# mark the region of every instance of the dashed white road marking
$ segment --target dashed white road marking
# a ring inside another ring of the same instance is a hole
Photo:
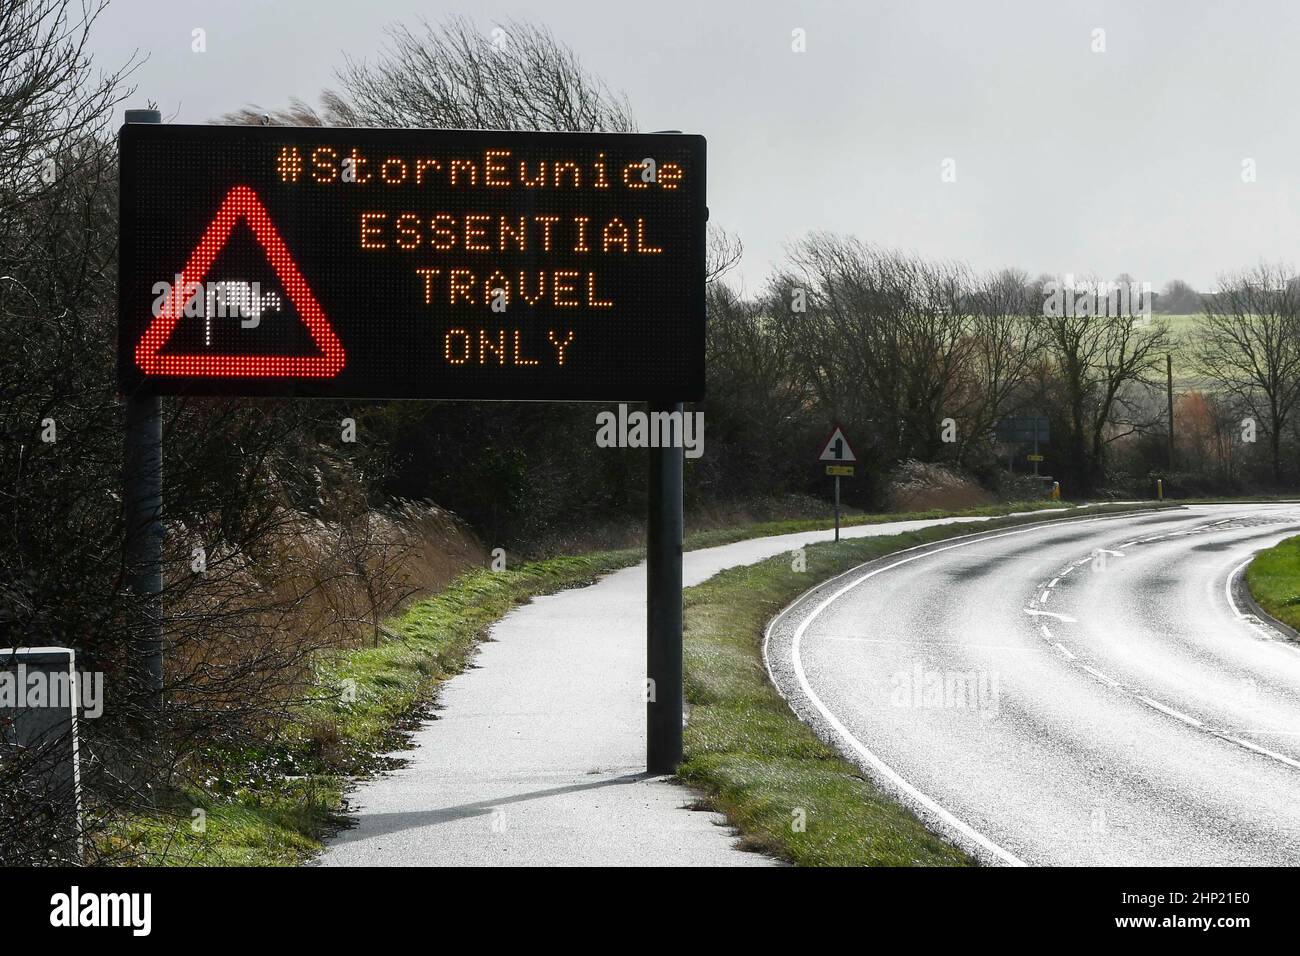
[[[1048,583],[1047,588],[1051,589],[1055,587],[1061,578],[1059,576],[1054,578]]]
[[[1252,742],[1206,726],[1203,721],[1172,708],[1144,695],[1134,694],[1137,699],[1152,708],[1184,723],[1218,738],[1300,770],[1300,762]],[[1232,595],[1232,583],[1253,558],[1248,559],[1239,564],[1230,571],[1225,582],[1225,595],[1228,606],[1237,618],[1266,630],[1266,626],[1254,615],[1241,611]],[[1086,664],[1079,662],[1079,667],[1109,686],[1123,690],[1123,685],[1109,676]],[[1069,660],[1073,661],[1077,658],[1058,641],[1053,643]],[[1025,609],[1026,613],[1048,615],[1052,612]],[[1045,638],[1052,642],[1052,636],[1044,624],[1042,630]],[[1208,526],[1198,530],[1217,530]]]
[[[1166,706],[1144,695],[1137,695],[1138,699],[1149,706],[1189,725],[1198,728],[1204,728],[1203,722],[1199,720],[1174,709]]]
[[[1246,740],[1220,733],[1216,733],[1220,738],[1295,768],[1300,769],[1300,762]]]
[[[1112,678],[1100,671],[1086,664],[1080,664],[1081,668],[1099,680],[1114,688],[1119,688],[1121,685]]]
[[[1040,603],[1046,603],[1050,595],[1050,591],[1045,590],[1040,594],[1039,599]]]
[[[1055,642],[1054,645],[1059,652],[1064,656],[1066,660],[1071,661],[1075,660],[1076,656],[1067,648],[1058,642]]]
[[[1077,619],[1065,614],[1047,611],[1034,608],[1025,608],[1024,613],[1033,616],[1042,616],[1049,617],[1069,623],[1077,623]]]

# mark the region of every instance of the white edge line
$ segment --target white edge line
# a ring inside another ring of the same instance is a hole
[[[1253,553],[1250,557],[1230,571],[1225,581],[1225,594],[1229,607],[1238,619],[1244,619],[1248,616],[1240,610],[1232,594],[1232,586],[1233,582],[1243,569],[1249,565],[1253,560],[1255,556]]]
[[[1250,558],[1238,565],[1229,572],[1224,584],[1225,596],[1230,609],[1238,619],[1255,626],[1256,632],[1271,640],[1274,646],[1282,647],[1294,652],[1300,652],[1300,646],[1278,633],[1276,629],[1255,614],[1242,611],[1233,597],[1233,583],[1241,573],[1258,555],[1258,550]]]

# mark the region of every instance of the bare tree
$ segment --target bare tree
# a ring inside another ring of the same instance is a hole
[[[971,372],[977,382],[978,404],[969,411],[969,431],[975,438],[987,438],[999,418],[1010,411],[1016,396],[1022,392],[1039,357],[1044,336],[1028,276],[1019,270],[1005,269],[980,281],[974,289],[970,333],[972,344],[970,355]]]
[[[706,253],[706,281],[710,283],[720,279],[738,264],[743,254],[743,244],[738,236],[718,226],[709,223]]]
[[[855,423],[859,434],[871,434],[881,459],[960,457],[962,445],[946,443],[941,424],[946,417],[962,423],[959,433],[969,436],[969,415],[982,404],[971,360],[976,346],[972,333],[975,303],[969,272],[960,264],[927,262],[913,256],[870,246],[854,239],[816,232],[791,248],[789,265],[772,283],[771,309],[782,317],[787,345],[800,359],[803,376],[829,416]]]
[[[1204,315],[1194,345],[1197,362],[1207,378],[1246,407],[1269,435],[1272,478],[1279,484],[1282,477],[1281,440],[1300,395],[1300,292],[1295,275],[1288,267],[1260,263],[1256,268],[1221,278],[1216,296],[1206,299]]]
[[[809,393],[799,373],[797,357],[785,346],[775,321],[762,301],[743,299],[723,283],[713,283],[707,289],[708,320],[707,339],[709,391],[703,404],[709,423],[713,452],[699,467],[716,469],[719,482],[728,481],[734,490],[767,495],[773,486],[783,487],[803,470],[804,461],[790,457],[788,448],[798,445],[808,424],[807,414]]]
[[[82,154],[86,146],[108,124],[111,107],[128,93],[121,86],[133,67],[130,63],[114,73],[95,75],[87,51],[90,32],[109,0],[10,0],[0,6],[0,167],[5,173],[6,188],[0,191],[0,212],[58,184],[95,157]]]
[[[612,93],[602,81],[585,70],[573,50],[557,41],[546,27],[523,21],[505,21],[484,32],[466,18],[453,17],[436,26],[422,20],[418,32],[400,24],[388,27],[386,49],[373,61],[351,60],[336,74],[343,90],[323,96],[328,115],[382,126],[575,131],[633,131],[636,127],[625,97]]]
[[[1093,492],[1105,477],[1106,446],[1111,442],[1157,424],[1161,415],[1145,411],[1138,392],[1156,385],[1155,376],[1170,342],[1167,325],[1132,312],[1112,312],[1104,297],[1095,294],[1084,308],[1045,309],[1041,319],[1046,351],[1055,372],[1060,393],[1061,417],[1066,427],[1064,469],[1073,490],[1086,494]]]
[[[906,430],[901,437],[908,456],[931,461],[944,457],[959,458],[963,436],[969,437],[969,413],[980,404],[970,366],[975,340],[970,333],[972,321],[971,275],[963,265],[946,262],[927,262],[915,259],[896,263],[906,284],[909,305],[898,317],[900,325],[898,360],[902,378],[903,394],[900,413]],[[958,426],[954,436],[941,426],[946,419]]]
[[[308,126],[372,126],[455,129],[503,129],[582,132],[600,131],[627,132],[637,129],[626,96],[612,92],[602,80],[585,70],[573,49],[559,42],[546,27],[524,21],[505,21],[484,30],[465,17],[451,17],[435,25],[420,19],[418,30],[399,23],[386,27],[386,45],[373,60],[346,58],[344,67],[334,72],[340,88],[322,92],[319,110],[295,97],[286,108],[266,110],[254,105],[227,114],[220,119],[224,123]]]
[[[897,258],[877,251],[857,239],[816,232],[790,247],[788,265],[770,280],[768,309],[778,318],[784,345],[797,359],[800,376],[827,418],[841,421],[875,444],[879,457],[888,460],[898,456],[901,419],[901,375],[897,360],[899,348],[899,318],[907,309],[907,291],[893,267]]]

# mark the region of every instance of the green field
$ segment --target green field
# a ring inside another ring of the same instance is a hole
[[[1195,369],[1193,339],[1201,318],[1200,314],[1162,315],[1156,314],[1152,320],[1167,322],[1173,341],[1171,352],[1173,359],[1173,372],[1175,388],[1181,390],[1204,387],[1204,381]]]

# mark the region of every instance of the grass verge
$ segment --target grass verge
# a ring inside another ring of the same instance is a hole
[[[769,681],[762,658],[763,635],[768,621],[808,588],[856,566],[899,550],[962,535],[1065,515],[1036,515],[994,519],[974,527],[964,524],[935,526],[899,535],[851,539],[813,545],[805,548],[806,571],[794,571],[789,553],[749,566],[727,570],[686,592],[685,645],[685,691],[690,710],[680,779],[705,792],[707,806],[723,813],[741,833],[742,845],[771,853],[798,865],[825,866],[971,865],[972,860],[928,830],[912,814],[865,779],[860,769],[818,738],[790,709]],[[1149,504],[1102,506],[1088,512],[1101,514],[1147,509]]]
[[[981,516],[986,517],[1002,516],[1012,512],[1066,510],[1079,507],[1066,502],[1047,500],[1037,500],[985,506],[957,511],[937,509],[908,513],[843,515],[841,519],[841,528],[886,523],[903,520],[935,520],[944,518]],[[719,546],[753,538],[832,529],[834,525],[833,519],[794,519],[758,523],[734,528],[705,531],[687,535],[685,542],[685,550],[691,550]]]
[[[439,595],[416,602],[385,625],[392,638],[377,646],[321,654],[316,667],[317,696],[302,706],[294,719],[261,749],[235,753],[213,750],[203,754],[206,787],[178,789],[166,795],[156,812],[112,818],[98,850],[109,859],[148,865],[274,866],[299,864],[321,848],[322,838],[342,820],[338,815],[348,778],[384,769],[383,755],[402,747],[406,733],[427,717],[439,683],[463,670],[472,650],[490,626],[513,607],[533,597],[593,582],[602,574],[640,561],[641,552],[629,550],[556,558],[498,572],[479,570],[461,576]]]
[[[324,838],[337,824],[348,780],[385,769],[384,755],[402,748],[409,732],[428,716],[440,683],[461,671],[488,628],[512,608],[536,596],[590,583],[602,575],[642,560],[642,551],[634,549],[547,559],[500,572],[476,571],[460,576],[442,593],[416,602],[385,625],[392,637],[379,646],[331,652],[317,660],[318,696],[300,707],[293,720],[261,748],[235,753],[213,750],[203,754],[204,787],[180,788],[162,797],[157,811],[112,817],[96,847],[106,861],[154,865],[296,865],[320,850]],[[707,613],[700,597],[713,582],[688,591],[688,692],[696,705],[690,732],[692,755],[687,768],[754,843],[803,863],[841,858],[827,848],[798,852],[778,839],[775,811],[785,812],[790,794],[819,793],[826,804],[848,810],[851,795],[861,798],[870,788],[789,714],[771,711],[772,690],[746,642],[777,609],[809,585],[813,577],[801,574],[796,581],[754,579],[752,592],[742,585],[727,598],[742,619],[716,634],[699,630]],[[763,536],[829,529],[833,522],[801,519],[691,534],[684,543],[688,551]],[[1068,503],[1034,501],[960,511],[852,516],[842,526],[892,521],[1069,509]],[[902,859],[914,851],[917,862],[960,861],[960,857],[933,836],[897,822],[899,844],[891,858]],[[818,545],[809,549],[809,572],[835,573],[825,561],[859,563],[888,537],[842,542],[837,552]],[[902,809],[877,795],[832,842],[873,830],[888,831]],[[772,790],[781,772],[773,757],[800,771],[783,790]],[[757,788],[743,796],[746,759]],[[819,845],[823,827],[812,838],[797,841],[800,847]],[[933,530],[946,537],[967,527],[958,525]],[[758,571],[782,563],[776,559],[748,570]],[[735,588],[737,571],[723,577]],[[926,539],[904,534],[907,544]],[[775,809],[755,805],[776,799]],[[850,851],[842,861],[858,860]]]
[[[1295,630],[1300,630],[1300,536],[1287,539],[1255,556],[1247,568],[1245,578],[1252,597],[1267,614]]]

